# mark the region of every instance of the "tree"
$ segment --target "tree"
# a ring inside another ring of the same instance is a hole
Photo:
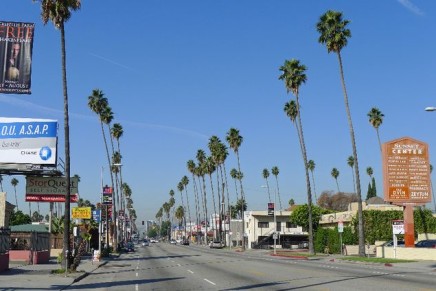
[[[68,94],[67,85],[66,62],[65,28],[65,24],[70,18],[73,11],[78,11],[81,7],[81,0],[41,0],[41,15],[43,24],[45,25],[50,21],[54,24],[55,28],[60,30],[61,38],[62,73],[64,109],[64,133],[65,143],[64,147],[65,151],[65,167],[66,185],[70,185],[70,150],[69,127]],[[71,254],[69,241],[70,229],[70,199],[71,195],[69,186],[68,188],[67,186],[65,198],[65,231],[64,236],[63,251]],[[70,265],[70,260],[66,258],[67,264],[63,264],[68,269]]]
[[[295,208],[292,212],[290,217],[290,221],[294,224],[303,227],[303,230],[307,231],[308,228],[309,230],[309,224],[310,222],[308,218],[308,208],[307,204],[303,204],[305,205],[300,205]],[[312,226],[311,226],[315,233],[318,228],[319,224],[319,222],[321,217],[324,212],[320,207],[313,205],[312,210],[313,219],[312,222]]]
[[[353,189],[355,193],[356,191],[355,181],[354,168],[353,170],[354,166],[354,158],[353,156],[349,156],[347,160],[348,167],[349,165],[350,167],[352,172],[353,184]]]
[[[296,204],[295,203],[294,199],[290,199],[288,203],[291,207],[292,206]]]
[[[32,222],[32,221],[29,215],[23,213],[22,211],[18,210],[17,211],[13,211],[10,218],[10,226],[16,225],[29,224]]]
[[[378,142],[380,147],[380,151],[382,151],[382,147],[379,134],[379,128],[382,123],[383,123],[383,119],[384,115],[378,108],[374,107],[369,111],[370,112],[366,115],[369,117],[369,121],[370,123],[374,128],[376,130]]]
[[[268,169],[264,168],[262,172],[263,176],[264,180],[265,178],[267,188],[268,196],[268,202],[271,202],[271,198],[270,191],[269,187],[268,178],[270,174],[268,170]]]
[[[344,95],[344,100],[347,116],[355,166],[356,188],[359,201],[358,202],[358,225],[359,247],[359,256],[365,256],[365,246],[364,223],[360,183],[359,166],[358,161],[357,150],[354,131],[345,82],[341,53],[342,49],[346,46],[351,35],[351,31],[347,27],[349,21],[342,18],[342,13],[330,10],[321,16],[319,21],[317,24],[317,31],[319,32],[320,36],[318,40],[320,44],[325,44],[327,49],[328,53],[333,52],[337,54],[340,72],[340,77]]]
[[[197,184],[195,179],[195,175],[196,167],[195,162],[192,160],[188,160],[187,163],[187,168],[190,173],[191,173],[192,177],[194,193],[194,200],[196,216],[196,226],[198,226],[200,222],[200,204],[198,194]],[[198,243],[198,239],[197,237],[197,241]]]
[[[227,132],[226,139],[227,143],[228,141],[229,146],[234,152],[237,158],[238,168],[238,172],[241,173],[241,179],[238,179],[240,183],[241,197],[245,204],[247,202],[246,201],[242,183],[242,174],[240,164],[239,149],[243,141],[243,137],[239,134],[239,130],[234,128],[230,128],[231,129]],[[242,213],[242,231],[243,239],[242,250],[245,251],[245,225],[244,216]],[[243,212],[245,210],[241,210],[243,214]]]
[[[335,168],[333,168],[331,172],[331,176],[335,179],[337,186],[338,192],[340,192],[338,181],[339,171]]]
[[[17,212],[19,209],[17,197],[16,186],[17,186],[19,182],[16,178],[12,178],[11,180],[11,184],[14,188],[15,199],[17,208]]]
[[[179,223],[179,227],[183,225],[183,221],[185,218],[185,214],[184,207],[182,206],[178,206],[175,212],[175,216]],[[185,224],[185,235],[186,233],[186,222]]]
[[[312,177],[313,190],[314,190],[315,201],[317,202],[317,198],[315,184],[314,176],[313,172],[315,169],[316,164],[315,163],[313,160],[309,160],[307,166],[311,173]]]
[[[279,203],[280,209],[283,209],[282,206],[280,193],[279,188],[278,176],[279,172],[279,168],[277,166],[273,166],[275,167],[272,167],[271,172],[275,177],[276,181],[277,194],[279,198]]]
[[[308,203],[308,212],[309,226],[308,230],[309,234],[309,253],[314,254],[313,238],[312,219],[312,199],[310,182],[308,166],[307,162],[307,154],[303,130],[300,108],[299,95],[300,86],[306,82],[307,78],[305,72],[307,68],[301,64],[299,60],[294,59],[290,60],[285,60],[285,64],[279,68],[282,73],[279,77],[279,79],[284,81],[287,92],[292,92],[296,99],[296,120],[295,124],[297,129],[303,161],[304,168],[306,176],[307,199]]]
[[[43,214],[42,216],[38,211],[35,211],[32,215],[31,219],[33,223],[34,222],[39,222],[43,220],[44,218]]]

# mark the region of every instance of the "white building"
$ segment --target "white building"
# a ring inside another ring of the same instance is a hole
[[[274,215],[268,215],[268,211],[245,211],[245,231],[247,242],[247,248],[272,248],[274,244],[274,233],[276,233],[276,248],[299,248],[307,246],[308,238],[308,232],[303,231],[302,227],[293,224],[290,220],[291,211],[277,210],[275,213],[275,218],[276,222],[274,222]]]

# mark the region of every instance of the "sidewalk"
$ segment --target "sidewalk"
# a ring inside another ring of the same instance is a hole
[[[0,273],[0,289],[14,290],[23,289],[34,290],[38,289],[55,290],[62,290],[85,277],[101,266],[106,264],[113,258],[104,258],[99,262],[92,262],[90,257],[84,257],[77,269],[77,272],[65,274],[51,274],[52,270],[60,269],[60,266],[55,259],[51,259],[48,264],[28,265],[21,263],[10,262],[9,266],[9,270]]]

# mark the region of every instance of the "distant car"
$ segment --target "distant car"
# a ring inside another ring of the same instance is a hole
[[[131,242],[127,242],[124,248],[126,252],[134,252],[134,244]]]
[[[150,238],[150,243],[156,243],[159,241],[156,239],[152,238],[151,240]]]
[[[177,241],[173,239],[171,239],[170,242],[170,244],[177,244]]]
[[[211,242],[209,246],[211,247],[209,248],[215,248],[220,249],[224,247],[224,244],[220,241],[215,241]]]
[[[382,244],[382,246],[391,247],[395,246],[394,245],[394,244],[393,240],[389,241],[388,241]],[[397,243],[397,247],[403,247],[405,246],[405,242],[402,240],[398,240]]]
[[[144,239],[142,243],[142,246],[149,246],[149,241],[146,239]]]
[[[415,247],[420,248],[436,248],[436,240],[422,240],[418,242],[415,245]]]

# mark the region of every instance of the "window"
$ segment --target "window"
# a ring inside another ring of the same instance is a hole
[[[286,222],[286,228],[297,228],[297,225],[291,222]]]
[[[276,222],[276,231],[281,231],[281,222]]]
[[[258,222],[258,228],[269,228],[269,222]]]

